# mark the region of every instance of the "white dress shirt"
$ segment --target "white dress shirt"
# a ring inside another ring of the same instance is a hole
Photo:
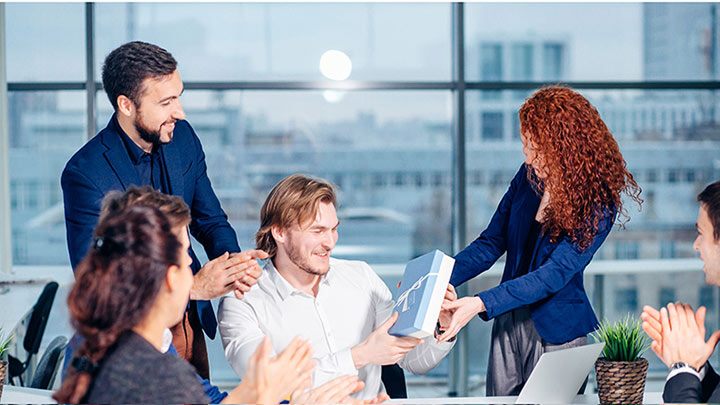
[[[331,258],[329,272],[320,279],[317,297],[295,288],[279,274],[269,259],[263,268],[263,275],[241,301],[231,294],[222,298],[218,312],[219,328],[227,360],[240,377],[244,376],[249,359],[266,334],[271,338],[274,354],[280,352],[298,335],[310,340],[314,352],[313,357],[318,360],[313,377],[313,388],[342,375],[358,375],[360,380],[365,381],[365,387],[352,397],[363,399],[370,399],[385,391],[381,378],[381,365],[370,364],[357,370],[351,356],[351,348],[363,341],[369,334],[390,317],[394,304],[391,293],[387,287],[367,263],[360,261],[350,261]],[[415,374],[425,374],[435,367],[452,348],[453,342],[437,344],[433,337],[428,337],[425,341],[410,352],[399,363],[402,368]]]

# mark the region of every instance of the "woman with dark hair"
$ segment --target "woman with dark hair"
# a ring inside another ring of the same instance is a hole
[[[188,209],[181,206],[170,220],[155,207],[135,206],[103,218],[97,226],[92,249],[76,269],[76,280],[68,298],[72,326],[85,338],[76,352],[64,383],[53,399],[61,403],[208,403],[207,398],[191,366],[182,359],[161,353],[164,331],[182,320],[193,279],[190,267],[189,240],[186,227],[190,220]],[[266,339],[254,355],[245,378],[223,402],[236,403],[276,403],[297,389],[306,387],[313,367],[309,345],[296,338],[285,351],[273,359],[269,359],[270,345]]]
[[[542,353],[586,344],[588,335],[598,324],[583,285],[583,271],[611,231],[618,214],[624,217],[620,222],[621,228],[628,219],[622,200],[623,193],[641,205],[640,189],[629,172],[616,142],[595,108],[579,93],[563,87],[549,87],[537,91],[520,109],[519,116],[525,162],[516,174],[485,231],[473,242],[458,254],[450,283],[455,287],[484,272],[503,255],[507,253],[501,284],[486,291],[443,304],[443,316],[451,316],[451,323],[440,340],[450,339],[476,315],[485,320],[494,319],[486,388],[488,396],[518,395]]]

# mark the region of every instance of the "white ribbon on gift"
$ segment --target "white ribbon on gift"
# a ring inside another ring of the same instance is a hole
[[[432,276],[436,277],[439,275],[436,273],[428,273],[419,279],[407,290],[400,295],[394,309],[397,309],[402,303],[403,307],[400,312],[404,312],[408,310],[408,299],[410,292],[411,292],[420,288],[425,280]]]

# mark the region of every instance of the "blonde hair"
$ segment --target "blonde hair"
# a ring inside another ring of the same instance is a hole
[[[296,173],[285,178],[275,185],[262,206],[260,218],[260,227],[255,236],[256,246],[268,253],[270,257],[274,257],[277,251],[277,245],[272,235],[272,227],[277,227],[285,229],[295,224],[302,225],[315,218],[320,202],[336,204],[336,198],[334,189],[326,180]]]

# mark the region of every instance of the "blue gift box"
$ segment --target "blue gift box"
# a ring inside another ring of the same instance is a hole
[[[407,336],[422,338],[433,335],[455,260],[438,249],[412,260],[407,263],[400,286],[399,295],[393,311],[399,313],[399,317],[393,326],[389,329],[389,333],[396,336]]]

